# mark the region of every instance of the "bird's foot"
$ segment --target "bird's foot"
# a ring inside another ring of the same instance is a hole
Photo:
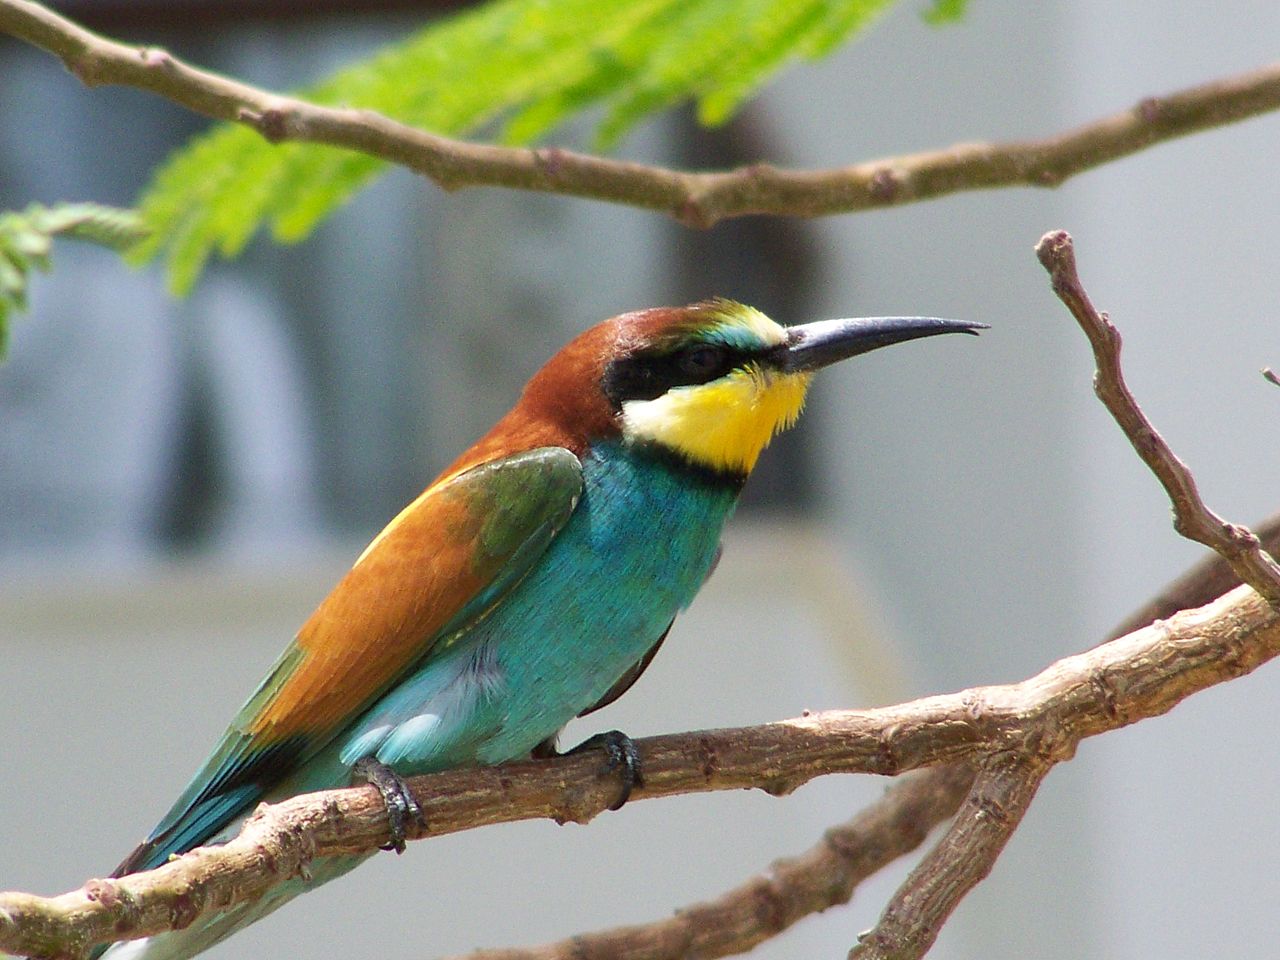
[[[635,742],[629,737],[617,729],[592,736],[567,752],[567,754],[577,754],[585,751],[599,748],[604,750],[607,756],[605,771],[609,773],[620,772],[621,790],[619,797],[608,809],[614,811],[621,809],[629,799],[635,786],[643,786],[643,769],[641,756]]]
[[[406,836],[405,825],[410,820],[421,829],[426,829],[425,816],[402,777],[389,767],[373,757],[364,757],[352,767],[353,778],[361,779],[377,788],[382,796],[387,812],[392,842],[382,847],[383,850],[393,850],[398,854],[404,853]]]

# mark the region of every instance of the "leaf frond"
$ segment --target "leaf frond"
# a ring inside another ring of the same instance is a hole
[[[123,252],[137,244],[146,235],[136,211],[89,203],[65,203],[52,206],[33,204],[23,210],[0,213],[0,360],[6,356],[11,318],[28,307],[30,275],[35,271],[47,272],[51,266],[51,255],[54,238],[61,236],[90,242]]]
[[[300,97],[321,104],[367,108],[416,127],[454,137],[495,129],[507,144],[524,144],[547,135],[589,107],[604,107],[595,138],[602,147],[614,144],[645,116],[689,100],[696,100],[701,123],[722,124],[777,71],[795,59],[820,57],[875,20],[894,0],[493,0],[483,6],[443,19],[299,92]],[[135,260],[166,254],[171,287],[182,293],[191,288],[211,253],[233,258],[264,225],[281,242],[298,242],[386,166],[384,160],[337,148],[297,143],[273,145],[246,127],[222,126],[196,138],[158,172],[139,203],[151,236],[134,250]],[[934,10],[950,9],[964,0],[934,0]]]

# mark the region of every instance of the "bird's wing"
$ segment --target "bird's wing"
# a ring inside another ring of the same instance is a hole
[[[611,704],[627,692],[639,679],[653,661],[675,623],[674,617],[658,638],[639,661],[632,665],[614,684],[600,700],[578,714],[580,719]],[[703,580],[703,586],[718,567],[723,553],[723,543],[717,546],[713,560]]]
[[[641,659],[631,666],[598,701],[576,715],[581,718],[609,706],[629,690],[646,670],[658,652],[675,622],[674,618]]]
[[[303,626],[257,690],[244,705],[207,761],[151,836],[118,867],[115,876],[146,869],[207,840],[322,747],[410,669],[452,645],[526,575],[573,512],[584,487],[580,463],[573,453],[561,447],[544,447],[485,463],[433,484],[382,531]]]

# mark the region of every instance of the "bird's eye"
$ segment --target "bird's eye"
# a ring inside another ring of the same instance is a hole
[[[682,373],[694,377],[705,377],[719,372],[725,365],[726,352],[723,348],[712,345],[703,345],[692,348],[681,353],[676,361]]]

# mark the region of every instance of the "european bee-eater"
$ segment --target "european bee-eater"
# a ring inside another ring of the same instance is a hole
[[[552,748],[562,726],[622,695],[646,667],[678,612],[690,603],[713,567],[723,526],[763,448],[799,415],[815,369],[889,344],[950,332],[974,332],[983,325],[925,317],[833,320],[784,328],[753,308],[724,300],[678,308],[649,309],[608,319],[572,340],[530,380],[516,406],[378,534],[307,622],[233,720],[211,755],[152,834],[116,869],[115,877],[151,868],[199,845],[227,838],[256,803],[346,784],[361,772],[383,789],[390,813],[397,810],[396,777],[462,766],[495,764]],[[291,881],[255,903],[239,905],[181,930],[111,947],[111,960],[190,957],[311,887],[349,871],[365,858],[349,856],[316,861],[310,879]],[[614,759],[632,760],[624,737]]]

